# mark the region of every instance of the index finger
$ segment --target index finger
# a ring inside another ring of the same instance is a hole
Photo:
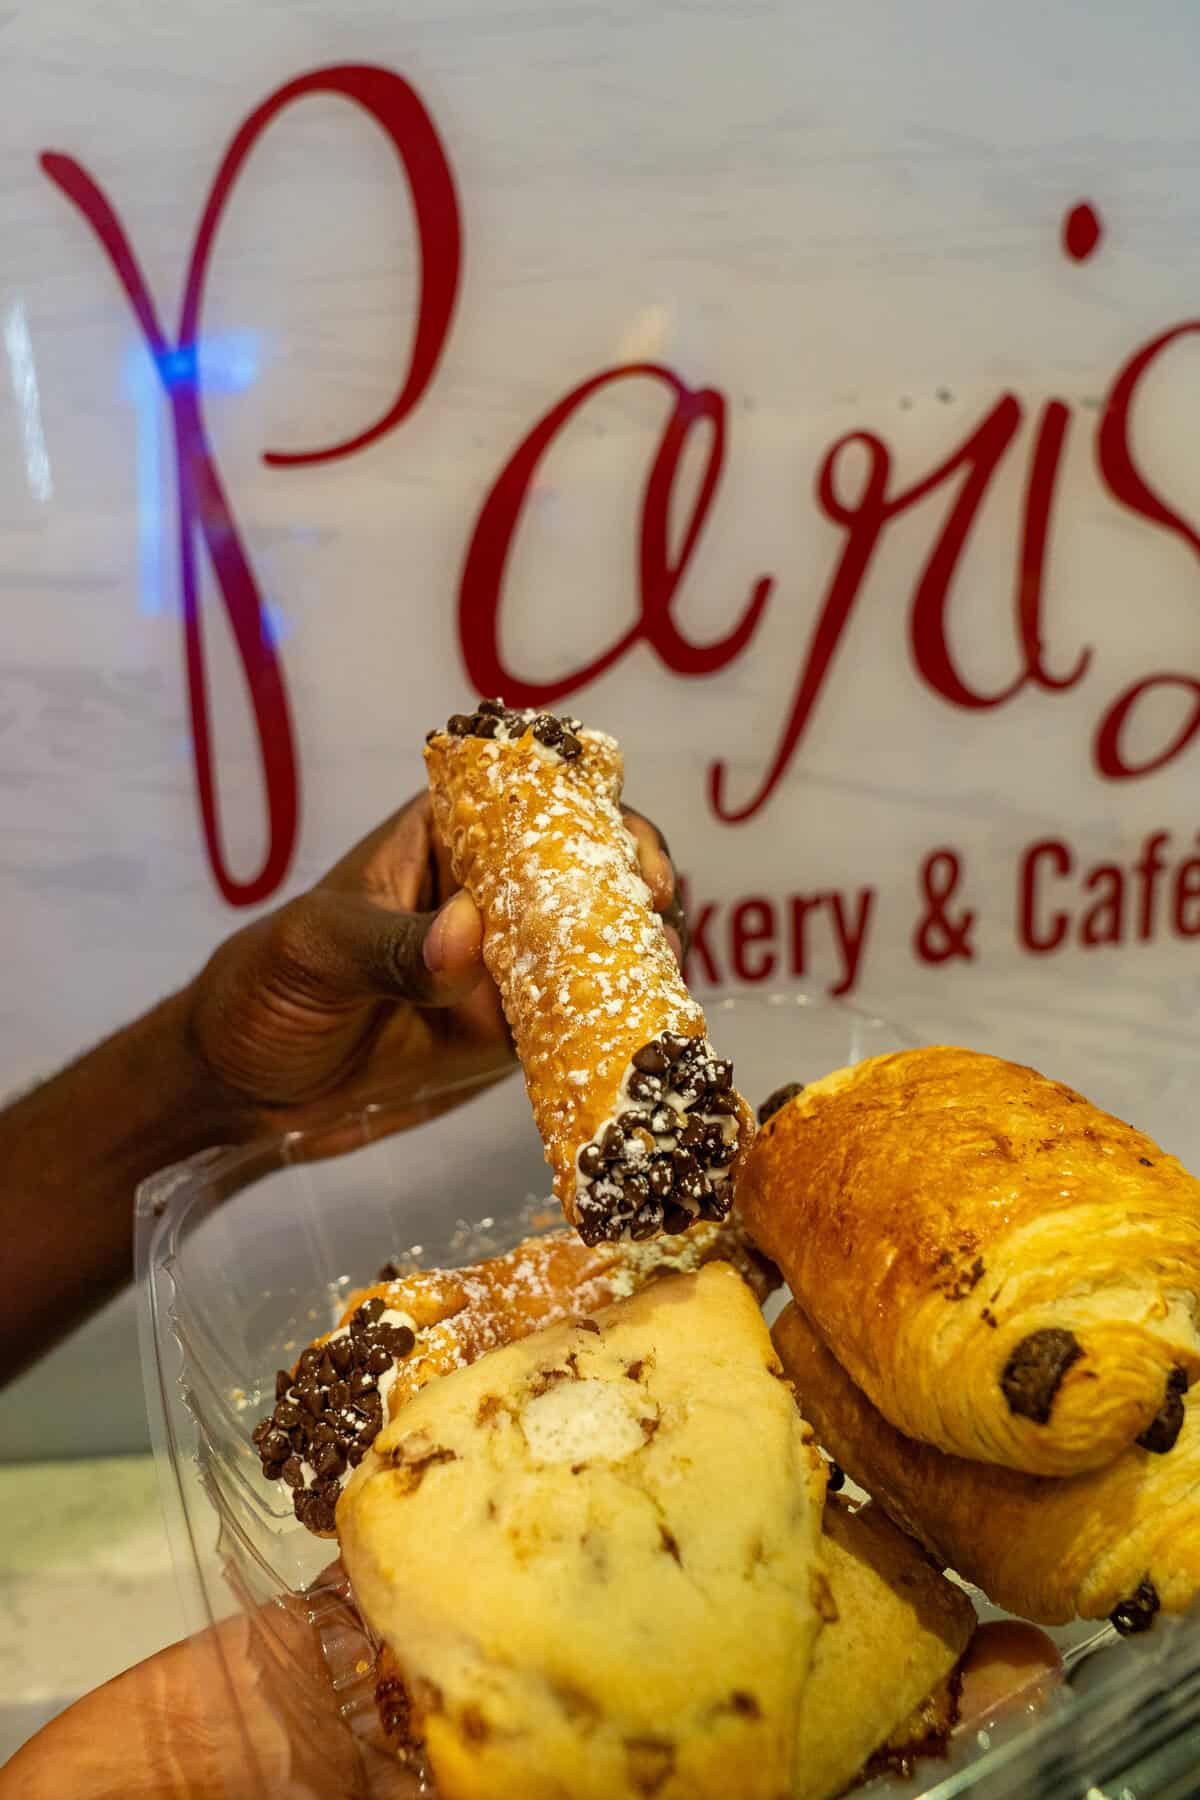
[[[625,823],[637,845],[641,874],[650,889],[656,912],[667,913],[675,896],[675,874],[669,851],[661,832],[651,821],[630,808],[622,807]]]

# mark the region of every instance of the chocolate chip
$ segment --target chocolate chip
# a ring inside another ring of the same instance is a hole
[[[685,1207],[676,1203],[669,1203],[663,1209],[663,1230],[670,1235],[680,1235],[687,1231],[693,1221],[693,1214]]]
[[[590,1248],[608,1240],[613,1234],[613,1221],[604,1213],[595,1213],[588,1215],[581,1213],[576,1222],[576,1230],[583,1244]]]
[[[384,1373],[392,1367],[394,1360],[389,1350],[377,1345],[372,1349],[367,1357],[365,1367],[371,1373],[378,1375]]]
[[[303,1376],[311,1376],[317,1368],[321,1359],[321,1351],[314,1347],[309,1347],[301,1355],[298,1366],[298,1375]]]
[[[495,738],[500,726],[500,721],[492,716],[477,716],[472,722],[472,730],[471,735],[488,740]]]
[[[804,1083],[792,1082],[777,1088],[762,1103],[757,1110],[758,1124],[763,1124],[804,1090]]]
[[[310,1417],[319,1418],[323,1410],[323,1399],[320,1391],[312,1381],[308,1380],[300,1385],[295,1392],[298,1400]]]
[[[626,1167],[615,1170],[613,1176],[626,1203],[637,1207],[648,1199],[650,1194],[648,1175],[637,1169]]]
[[[273,1428],[265,1437],[259,1447],[260,1454],[264,1462],[281,1463],[290,1455],[292,1447],[290,1440],[282,1431]]]
[[[627,1093],[631,1099],[647,1102],[655,1102],[663,1097],[663,1083],[659,1076],[634,1070],[627,1083]]]
[[[294,1402],[280,1401],[277,1405],[274,1416],[276,1424],[284,1430],[289,1430],[297,1426],[301,1420],[301,1410]]]
[[[403,1325],[380,1327],[381,1333],[386,1334],[384,1339],[385,1345],[394,1359],[404,1358],[410,1354],[416,1343],[416,1335],[410,1327]]]
[[[376,1279],[380,1282],[392,1282],[401,1278],[403,1272],[396,1262],[389,1259],[378,1272]]]
[[[328,1355],[338,1376],[347,1376],[354,1366],[354,1355],[353,1346],[349,1338],[342,1337],[330,1342],[327,1346]]]
[[[695,1182],[701,1173],[697,1159],[688,1150],[680,1149],[672,1153],[672,1163],[677,1186],[686,1191],[686,1184]]]
[[[604,1156],[599,1146],[594,1143],[589,1143],[580,1151],[578,1159],[578,1169],[585,1178],[592,1179],[599,1173],[604,1164]]]
[[[710,1065],[709,1078],[712,1087],[718,1092],[728,1091],[732,1086],[733,1066],[731,1061],[723,1059],[714,1059]]]
[[[737,1101],[731,1093],[717,1092],[708,1099],[705,1110],[710,1114],[720,1117],[738,1117],[739,1109]]]
[[[365,1457],[370,1446],[357,1440],[351,1443],[347,1451],[347,1463],[352,1468],[357,1468]]]
[[[498,698],[486,698],[479,701],[476,708],[477,714],[498,717],[505,717],[507,710],[502,699]]]
[[[472,727],[472,721],[470,716],[462,714],[457,714],[450,717],[447,724],[447,733],[459,737],[471,735]]]
[[[689,1116],[684,1121],[677,1135],[677,1142],[680,1147],[686,1149],[694,1149],[704,1141],[705,1133],[705,1124],[697,1118]]]
[[[348,1381],[335,1381],[330,1388],[328,1395],[328,1403],[330,1408],[340,1411],[349,1405],[351,1398],[350,1386]]]
[[[317,1370],[317,1378],[321,1385],[328,1388],[336,1381],[337,1375],[330,1357],[326,1354],[322,1358]]]
[[[281,1477],[287,1485],[293,1488],[299,1488],[303,1483],[304,1478],[302,1461],[298,1455],[293,1455],[284,1462],[281,1471]]]
[[[1183,1426],[1185,1414],[1183,1397],[1187,1390],[1187,1376],[1181,1368],[1174,1368],[1168,1377],[1164,1403],[1150,1425],[1136,1440],[1138,1445],[1149,1452],[1161,1455],[1173,1449]]]
[[[368,1329],[378,1321],[386,1309],[384,1301],[380,1297],[376,1296],[365,1302],[357,1309],[350,1322],[350,1331],[355,1334]]]
[[[1119,1604],[1110,1615],[1111,1622],[1118,1633],[1124,1636],[1134,1635],[1149,1630],[1160,1607],[1159,1597],[1152,1582],[1147,1577],[1139,1585],[1134,1594]]]
[[[1058,1328],[1047,1328],[1035,1332],[1020,1341],[1011,1354],[1001,1374],[1000,1384],[1011,1413],[1041,1425],[1049,1421],[1056,1395],[1067,1372],[1083,1354],[1083,1349],[1073,1332]]]
[[[684,1034],[668,1033],[662,1033],[657,1041],[670,1062],[674,1062],[679,1059],[692,1041],[690,1037]]]
[[[836,1493],[844,1488],[846,1478],[845,1473],[839,1465],[831,1462],[828,1466],[827,1473],[827,1492]]]
[[[635,1052],[632,1058],[632,1064],[635,1070],[652,1075],[662,1075],[670,1065],[671,1060],[660,1043],[652,1040]]]
[[[660,1204],[654,1200],[648,1200],[639,1207],[631,1220],[629,1226],[630,1234],[634,1241],[642,1241],[655,1236],[662,1226],[663,1210]]]
[[[277,1421],[274,1414],[257,1422],[254,1427],[251,1434],[251,1441],[257,1448],[267,1436],[273,1429]]]
[[[539,714],[533,719],[531,728],[534,738],[548,748],[555,748],[560,744],[564,736],[564,728],[560,720],[549,714]]]
[[[575,760],[583,754],[583,745],[580,739],[571,732],[566,730],[558,747],[560,755],[566,760]]]
[[[688,1106],[704,1097],[707,1091],[703,1080],[696,1069],[680,1064],[673,1070],[672,1087],[675,1094]]]
[[[674,1173],[670,1162],[665,1156],[653,1159],[646,1173],[650,1194],[661,1200],[672,1193],[674,1186]]]
[[[294,1451],[300,1454],[306,1454],[309,1443],[308,1431],[301,1425],[289,1431],[288,1435]]]
[[[623,1135],[615,1122],[610,1122],[605,1128],[598,1141],[601,1152],[606,1160],[610,1160],[618,1154],[623,1144]]]
[[[275,1395],[277,1400],[283,1398],[291,1388],[293,1379],[289,1371],[280,1369],[275,1375]]]
[[[335,1428],[329,1423],[323,1420],[320,1424],[316,1425],[310,1435],[310,1440],[314,1446],[336,1443],[338,1434]]]
[[[368,1395],[375,1391],[375,1383],[373,1377],[365,1370],[359,1369],[351,1377],[349,1383],[351,1399],[357,1401],[360,1397]]]
[[[334,1442],[320,1446],[314,1454],[312,1464],[315,1474],[319,1477],[337,1477],[345,1470],[345,1455]]]
[[[329,1532],[334,1529],[336,1520],[336,1506],[325,1499],[316,1499],[309,1508],[305,1522],[313,1532]]]

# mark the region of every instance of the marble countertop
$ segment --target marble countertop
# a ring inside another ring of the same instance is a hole
[[[75,1698],[183,1635],[185,1627],[159,1501],[155,1466],[149,1455],[0,1465],[0,1764],[32,1734]]]

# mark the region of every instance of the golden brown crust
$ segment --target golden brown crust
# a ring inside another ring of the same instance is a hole
[[[642,1244],[604,1242],[589,1248],[573,1232],[558,1230],[525,1239],[510,1251],[458,1269],[413,1269],[350,1294],[337,1328],[345,1327],[363,1303],[378,1296],[387,1309],[412,1317],[417,1338],[413,1353],[397,1363],[395,1381],[389,1384],[387,1420],[429,1380],[474,1362],[479,1356],[574,1315],[588,1316],[664,1276],[693,1271],[715,1259],[731,1263],[761,1303],[778,1285],[777,1273],[749,1246],[736,1215],[721,1223],[702,1221],[681,1237],[662,1236]]]
[[[694,1276],[674,1276],[597,1315],[597,1332],[555,1325],[427,1388],[399,1412],[350,1482],[338,1509],[344,1561],[365,1619],[393,1651],[411,1705],[397,1723],[424,1747],[444,1800],[627,1800],[780,1799],[791,1792],[799,1707],[817,1634],[825,1474],[808,1429],[795,1410],[754,1298],[727,1265],[710,1264]]]
[[[336,1329],[317,1338],[289,1373],[293,1392],[277,1391],[276,1410],[255,1429],[254,1441],[269,1477],[291,1482],[297,1515],[315,1536],[333,1537],[335,1499],[348,1470],[383,1425],[424,1385],[548,1324],[593,1313],[665,1275],[691,1272],[716,1259],[732,1264],[760,1303],[779,1285],[778,1272],[752,1249],[735,1216],[721,1222],[702,1221],[682,1237],[660,1237],[644,1243],[603,1243],[589,1249],[568,1229],[528,1238],[506,1253],[453,1270],[412,1268],[350,1294]],[[331,1427],[338,1450],[328,1476],[313,1468],[312,1420],[295,1389],[313,1388],[320,1422]],[[375,1404],[362,1391],[363,1352],[370,1354],[378,1340],[391,1350],[365,1385],[375,1390]],[[273,1460],[273,1429],[289,1435],[292,1460],[284,1465]],[[326,1361],[323,1353],[336,1339],[353,1347],[351,1369],[343,1355]],[[376,1328],[355,1337],[363,1307],[378,1315]],[[338,1384],[348,1379],[357,1381],[354,1393]]]
[[[879,1057],[811,1085],[772,1117],[759,1134],[739,1183],[739,1200],[750,1234],[776,1262],[822,1336],[885,1417],[905,1434],[951,1452],[1040,1474],[1071,1474],[1109,1462],[1149,1428],[1166,1403],[1177,1369],[1190,1381],[1200,1372],[1196,1295],[1200,1288],[1200,1184],[1148,1138],[1033,1070],[961,1049],[938,1047]]]
[[[500,991],[558,1198],[570,1223],[581,1224],[577,1155],[624,1106],[619,1091],[635,1053],[667,1032],[682,1038],[704,1037],[704,1014],[688,992],[638,869],[637,850],[619,812],[623,760],[614,740],[598,732],[580,732],[581,754],[567,764],[545,750],[529,731],[510,742],[436,732],[425,748],[435,820],[451,854],[454,874],[476,901],[484,920],[483,958]],[[744,1150],[754,1123],[746,1103],[736,1096],[739,1143]]]
[[[967,1595],[946,1580],[921,1549],[872,1505],[854,1512],[844,1501],[829,1500],[824,1515],[825,1571],[837,1617],[828,1619],[817,1643],[801,1710],[797,1783],[792,1800],[821,1800],[844,1789],[877,1751],[913,1756],[920,1748],[933,1749],[954,1723],[950,1679],[971,1638],[977,1617]]]
[[[1102,1470],[1066,1479],[1039,1477],[951,1456],[902,1436],[872,1407],[794,1303],[778,1319],[772,1335],[800,1407],[827,1451],[894,1519],[944,1565],[980,1587],[996,1604],[1045,1625],[1108,1615],[1149,1579],[1164,1612],[1184,1612],[1200,1588],[1200,1397],[1185,1399],[1183,1426],[1173,1451],[1162,1457],[1135,1447]]]

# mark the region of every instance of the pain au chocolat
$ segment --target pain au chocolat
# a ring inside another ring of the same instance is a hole
[[[1169,1456],[1183,1421],[1183,1395],[1200,1371],[1200,1184],[1149,1138],[1034,1070],[962,1048],[932,1047],[875,1058],[806,1086],[767,1117],[739,1183],[739,1207],[752,1238],[778,1265],[815,1330],[884,1419],[907,1436],[951,1454],[1039,1475],[1066,1476],[1103,1467],[1135,1445]]]
[[[939,1561],[982,1589],[995,1604],[1044,1625],[1108,1616],[1125,1635],[1149,1628],[1157,1612],[1186,1612],[1200,1589],[1200,1389],[1185,1397],[1176,1444],[1165,1456],[1134,1444],[1104,1468],[1067,1478],[1042,1477],[950,1455],[904,1436],[888,1423],[829,1351],[799,1307],[793,1304],[778,1319],[772,1335],[804,1416],[838,1464]]]
[[[688,993],[638,867],[636,847],[619,810],[624,765],[616,741],[577,722],[482,701],[474,714],[451,717],[446,730],[431,733],[424,749],[434,813],[457,879],[472,895],[484,919],[483,960],[500,991],[558,1199],[585,1242],[683,1232],[697,1219],[720,1220],[729,1213],[733,1175],[752,1136],[752,1115],[733,1085],[731,1064],[717,1056],[706,1036],[703,1010]]]

